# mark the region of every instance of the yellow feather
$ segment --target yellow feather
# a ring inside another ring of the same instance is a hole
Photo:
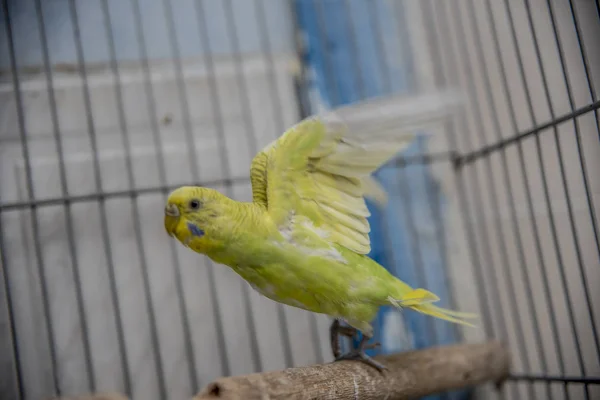
[[[372,176],[366,176],[368,177],[363,177],[361,181],[364,192],[364,196],[374,201],[379,205],[382,206],[386,204],[388,200],[387,192],[385,190]]]
[[[317,164],[317,168],[321,171],[333,174],[342,175],[348,177],[361,178],[370,174],[375,170],[372,166],[343,165],[335,164],[325,162]]]
[[[374,172],[415,139],[412,130],[428,124],[434,119],[446,116],[457,102],[454,93],[446,94],[435,93],[404,97],[389,97],[345,107],[300,121],[256,156],[252,163],[252,174],[253,194],[256,201],[266,205],[269,213],[277,225],[289,223],[290,212],[307,217],[317,226],[327,231],[334,242],[360,254],[370,252],[368,212],[364,198],[368,197],[380,204],[387,202],[387,194],[370,176]]]
[[[364,233],[370,233],[370,228],[365,217],[359,217],[354,215],[341,212],[335,208],[334,208],[322,203],[317,203],[320,207],[330,218],[330,220],[334,221],[356,231]]]
[[[462,312],[451,310],[446,309],[431,305],[430,306],[431,308],[439,312],[441,312],[447,315],[463,319],[476,319],[478,318],[477,314],[473,313]]]
[[[368,217],[371,215],[362,197],[353,197],[345,194],[335,193],[335,195],[327,196],[332,192],[330,189],[320,193],[316,194],[315,199],[318,203],[323,204],[343,213],[359,217]]]
[[[370,241],[368,233],[363,233],[352,229],[345,226],[341,224],[336,225],[328,224],[322,226],[327,229],[334,234],[334,237],[337,237],[339,241],[343,237],[345,242],[344,247],[347,244],[352,244],[352,247],[368,248],[367,253],[370,251]]]
[[[476,327],[476,326],[468,322],[458,318],[451,316],[446,312],[442,312],[443,309],[427,304],[423,305],[416,305],[409,307],[415,310],[424,314],[432,316],[451,322],[471,327]]]
[[[402,304],[406,304],[412,301],[415,304],[419,304],[435,302],[440,301],[439,297],[431,292],[421,288],[418,288],[413,290],[407,294],[403,296],[401,300]]]
[[[439,297],[431,292],[421,288],[417,288],[403,295],[401,299],[394,299],[390,298],[389,302],[396,307],[401,308],[405,307],[413,309],[424,314],[432,316],[452,322],[473,327],[473,325],[463,319],[472,319],[477,318],[476,314],[455,311],[442,308],[433,305],[432,303],[439,301]]]
[[[327,189],[342,192],[355,197],[363,197],[363,190],[360,184],[360,180],[355,178],[351,178],[339,175],[325,173],[324,172],[317,171],[311,175],[313,181],[323,189]]]

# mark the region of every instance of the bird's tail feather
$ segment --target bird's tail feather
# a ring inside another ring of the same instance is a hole
[[[418,288],[403,295],[401,299],[397,299],[389,298],[390,304],[400,309],[403,308],[410,308],[421,313],[455,323],[472,327],[476,326],[465,320],[478,318],[476,314],[456,311],[451,310],[435,306],[436,305],[430,304],[436,302],[440,299],[436,295],[424,289]]]

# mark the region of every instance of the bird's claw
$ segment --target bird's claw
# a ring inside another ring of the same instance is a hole
[[[366,344],[364,347],[365,350],[369,349],[373,349],[377,348],[381,346],[380,342],[376,342],[371,344]]]
[[[349,360],[353,360],[362,362],[377,369],[380,372],[382,372],[388,368],[376,361],[369,356],[362,350],[354,350],[347,353],[336,358],[335,361]]]

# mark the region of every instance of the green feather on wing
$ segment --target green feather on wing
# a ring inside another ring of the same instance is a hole
[[[264,206],[277,225],[289,229],[295,215],[308,218],[315,227],[326,233],[329,241],[345,247],[359,254],[370,253],[369,227],[368,218],[370,214],[365,202],[365,197],[370,197],[379,202],[386,202],[386,193],[370,175],[414,141],[413,130],[427,125],[437,118],[445,116],[449,113],[449,106],[455,103],[454,95],[437,93],[406,97],[390,97],[343,107],[323,115],[307,118],[291,128],[255,156],[250,167],[254,201]]]

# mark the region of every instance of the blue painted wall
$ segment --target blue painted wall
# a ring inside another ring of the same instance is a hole
[[[329,108],[382,94],[411,92],[415,83],[411,53],[405,28],[403,3],[399,1],[373,0],[296,0],[296,16],[306,44],[305,64],[310,71],[311,81],[307,84],[313,100],[313,111],[321,107]],[[442,227],[438,217],[444,213],[444,200],[443,195],[428,166],[412,164],[404,168],[393,166],[383,168],[375,175],[390,193],[390,201],[383,211],[369,204],[372,215],[370,219],[372,251],[369,255],[409,284],[428,288],[440,296],[442,305],[448,306],[448,290],[445,274],[446,269],[443,243],[439,240]],[[398,311],[384,306],[375,321],[375,339],[382,343],[380,350],[370,350],[371,355],[455,342],[457,338],[453,325],[408,310],[400,319]],[[403,153],[407,155],[425,153],[426,137],[421,137]],[[466,392],[428,397],[433,398],[463,398]]]

